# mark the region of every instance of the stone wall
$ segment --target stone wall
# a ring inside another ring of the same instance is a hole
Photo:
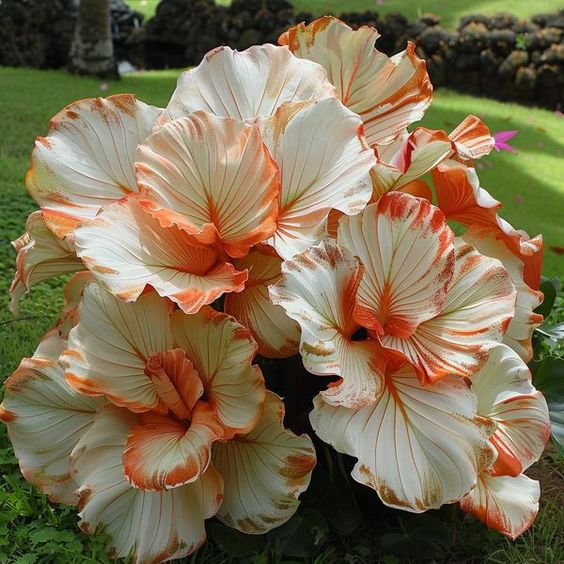
[[[554,109],[564,106],[564,10],[557,13],[536,15],[529,22],[504,13],[493,16],[473,15],[462,17],[457,31],[442,29],[439,16],[428,14],[411,23],[401,14],[388,14],[381,18],[377,12],[343,13],[339,17],[353,27],[366,24],[376,27],[381,35],[377,48],[389,55],[403,50],[407,40],[415,41],[420,56],[426,59],[430,76],[435,87],[445,86],[464,92]],[[128,59],[136,66],[150,69],[181,68],[197,64],[206,52],[218,45],[226,45],[242,50],[254,44],[275,43],[281,32],[298,22],[313,20],[312,13],[296,13],[287,0],[234,0],[229,7],[219,6],[212,0],[161,0],[154,16],[140,28],[141,15],[132,13],[121,0],[113,0],[113,27],[116,52],[119,59]],[[65,65],[75,17],[75,0],[1,0],[0,9],[0,65],[52,68]]]

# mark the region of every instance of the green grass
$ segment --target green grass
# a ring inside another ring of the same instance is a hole
[[[473,13],[493,14],[504,11],[508,11],[519,17],[526,18],[538,13],[554,11],[562,7],[562,2],[558,0],[411,0],[384,0],[381,5],[372,0],[350,0],[346,2],[339,0],[291,0],[297,11],[311,12],[317,15],[338,15],[344,11],[349,11],[363,12],[367,10],[374,10],[383,15],[392,12],[398,12],[404,14],[410,21],[425,13],[431,12],[441,16],[443,26],[449,28],[456,28],[460,17],[466,14]],[[159,0],[128,0],[128,5],[150,17],[154,13]],[[229,5],[231,0],[217,0],[218,4]]]
[[[178,71],[145,72],[126,76],[119,82],[110,82],[108,90],[102,93],[99,80],[74,77],[63,71],[47,71],[0,69],[0,120],[3,126],[3,135],[0,147],[0,378],[7,376],[16,366],[22,357],[31,355],[41,335],[53,325],[61,305],[61,279],[46,282],[33,289],[32,294],[21,302],[21,318],[14,319],[6,309],[15,255],[8,243],[22,233],[27,215],[36,208],[22,185],[34,137],[46,133],[49,118],[69,102],[80,98],[124,92],[134,92],[143,100],[161,106],[165,105],[174,87]],[[562,163],[561,119],[546,111],[520,107],[439,91],[424,123],[429,126],[450,129],[469,111],[481,115],[494,130],[518,128],[521,132],[514,144],[519,150],[519,156],[502,153],[490,156],[480,173],[484,186],[505,203],[504,218],[533,233],[543,231],[549,245],[564,245],[564,229],[562,225],[563,187],[558,184],[564,173]],[[52,507],[41,494],[24,482],[19,473],[4,428],[0,426],[0,541],[0,562],[30,563],[35,562],[104,562],[101,540],[91,540],[76,531],[76,518],[71,510]],[[484,561],[493,562],[563,562],[564,549],[562,536],[564,499],[560,484],[543,504],[537,524],[515,544],[453,512],[453,534],[456,539],[449,556],[456,562]],[[357,551],[358,546],[367,546],[371,554],[383,554],[376,522],[352,537],[331,539],[316,561],[320,563],[342,562],[346,558],[351,562],[363,562]],[[545,467],[543,483],[557,483],[564,470],[564,463],[559,459]],[[196,561],[206,563],[233,562],[210,544]],[[547,251],[545,274],[562,276],[564,272],[555,255]],[[269,556],[257,557],[256,564],[276,561],[269,551]],[[409,561],[388,555],[383,561],[390,564]]]

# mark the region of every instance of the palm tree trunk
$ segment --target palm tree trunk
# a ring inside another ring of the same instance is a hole
[[[110,0],[80,0],[78,15],[68,65],[70,72],[78,74],[97,76],[101,78],[119,78],[116,61],[114,55],[111,31]]]

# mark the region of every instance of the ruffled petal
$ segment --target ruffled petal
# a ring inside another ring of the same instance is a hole
[[[100,411],[89,432],[84,435],[71,455],[71,469],[73,477],[78,484],[80,528],[87,534],[103,531],[110,536],[109,556],[120,558],[130,557],[137,564],[160,562],[185,557],[197,550],[206,540],[204,520],[214,515],[221,504],[223,484],[221,476],[211,467],[197,480],[191,483],[168,491],[148,492],[135,488],[124,478],[122,458],[126,440],[132,426],[136,425],[136,415],[111,405]]]
[[[243,289],[247,274],[234,269],[231,264],[220,260],[215,249],[201,243],[176,226],[162,227],[159,221],[143,210],[136,195],[109,205],[94,219],[82,225],[76,232],[77,250],[79,255],[90,270],[105,287],[119,298],[128,301],[136,300],[148,285],[153,287],[159,295],[168,297],[177,304],[187,313],[197,312],[202,306],[211,303],[225,292],[237,292]]]
[[[423,61],[415,55],[415,45],[409,41],[407,50],[390,58],[373,47],[380,34],[373,28],[365,25],[355,31],[337,18],[326,16],[314,21],[308,25],[301,23],[291,28],[279,38],[279,43],[288,46],[295,55],[319,63],[326,69],[329,81],[335,86],[338,98],[348,107],[362,118],[367,139],[370,145],[389,143],[410,124],[421,119],[432,98],[432,87]]]
[[[470,513],[491,528],[514,540],[530,527],[534,521],[539,509],[540,487],[538,481],[533,480],[522,474],[516,477],[505,476],[493,477],[487,473],[482,473],[475,488],[461,500],[461,506],[462,510]]]
[[[11,303],[9,307],[15,315],[18,310],[18,303],[22,296],[29,292],[32,286],[57,275],[83,270],[85,267],[81,260],[77,258],[73,244],[67,241],[60,240],[46,227],[42,212],[36,211],[29,215],[26,224],[26,232],[12,243],[17,252],[16,265],[16,273],[10,288]]]
[[[177,310],[172,317],[172,330],[175,343],[183,349],[197,371],[202,382],[207,400],[216,411],[218,417],[224,427],[226,439],[236,432],[248,432],[259,418],[265,392],[264,382],[260,369],[251,363],[258,348],[249,330],[238,323],[230,316],[216,311],[207,305],[194,315],[186,315]]]
[[[524,263],[524,282],[534,290],[539,290],[543,252],[543,239],[541,234],[531,239],[524,231],[514,229],[509,223],[498,216],[497,211],[502,204],[490,195],[485,189],[481,188],[477,175],[474,169],[453,160],[449,160],[441,163],[432,171],[438,205],[444,213],[448,220],[452,220],[468,227],[475,225],[490,229],[505,243],[510,251]]]
[[[495,141],[491,135],[488,127],[477,117],[473,115],[468,115],[448,136],[455,146],[457,156],[464,160],[474,160],[488,155],[494,149]]]
[[[504,475],[517,476],[539,459],[551,434],[551,428],[547,404],[542,394],[536,390],[532,384],[530,371],[518,355],[505,345],[499,345],[490,352],[486,365],[472,377],[472,388],[478,398],[478,415],[492,419],[497,425],[496,431],[490,439],[499,454],[491,471],[492,475]]]
[[[134,303],[128,303],[118,300],[97,284],[93,283],[86,286],[79,309],[79,323],[70,331],[68,349],[60,359],[66,368],[66,379],[71,386],[81,393],[94,396],[104,395],[112,402],[136,412],[147,411],[156,407],[160,401],[157,390],[149,377],[144,372],[147,361],[153,353],[172,349],[172,336],[169,324],[172,304],[160,298],[153,292],[143,295]]]
[[[525,362],[529,362],[533,357],[532,338],[534,330],[543,322],[543,316],[533,311],[544,301],[542,292],[530,288],[524,281],[524,262],[511,252],[503,240],[492,230],[476,226],[471,228],[463,235],[463,239],[475,247],[480,253],[500,260],[510,276],[517,292],[517,296],[515,308],[515,314],[509,325],[502,341],[517,352]]]
[[[218,117],[202,112],[196,112],[187,117],[166,124],[158,129],[139,147],[136,159],[137,178],[143,197],[142,204],[165,227],[176,225],[203,243],[221,245],[230,256],[245,257],[250,247],[270,237],[275,230],[278,213],[279,175],[278,169],[262,139],[258,126],[248,124],[233,118]]]
[[[217,516],[224,523],[245,533],[262,534],[286,522],[296,511],[300,503],[298,497],[309,485],[312,470],[316,462],[315,450],[311,440],[306,434],[298,436],[283,427],[284,405],[278,396],[271,392],[267,392],[263,414],[251,432],[236,436],[232,441],[214,443],[213,450],[213,463],[225,480],[224,499]]]
[[[302,237],[316,228],[333,208],[349,215],[359,213],[371,199],[371,184],[369,172],[375,163],[374,152],[367,146],[362,134],[362,123],[359,117],[345,107],[336,99],[327,99],[305,104],[285,104],[272,117],[261,121],[261,131],[272,156],[280,168],[281,188],[279,199],[280,212],[277,223],[277,229],[271,243],[283,258],[288,258],[308,247],[307,237]]]
[[[443,306],[454,265],[453,233],[448,226],[441,211],[428,201],[398,192],[391,192],[381,197],[376,204],[369,205],[360,215],[340,219],[338,233],[339,244],[346,247],[359,257],[365,269],[358,291],[355,318],[359,323],[383,336],[409,337],[420,323],[437,315]]]
[[[406,364],[398,371],[386,375],[386,388],[377,401],[357,409],[328,405],[320,395],[314,399],[314,409],[310,415],[312,426],[320,438],[340,451],[359,459],[352,472],[353,479],[374,489],[386,505],[418,513],[460,500],[476,483],[478,470],[495,459],[495,452],[491,448],[476,416],[476,398],[465,381],[455,377],[447,377],[432,386],[423,386],[412,367]]]
[[[138,418],[138,424],[132,428],[127,438],[123,457],[124,475],[132,485],[146,491],[154,491],[174,488],[196,481],[206,470],[210,462],[212,443],[223,436],[222,426],[216,418],[214,409],[207,402],[200,401],[196,405],[191,417],[188,429],[177,419],[152,413],[141,414]]]
[[[326,73],[322,67],[309,61],[300,60],[292,55],[288,48],[266,44],[251,47],[241,52],[225,47],[218,47],[207,54],[197,68],[185,72],[179,77],[177,87],[170,100],[163,117],[167,119],[175,119],[186,116],[195,111],[205,111],[218,116],[231,117],[243,120],[251,120],[258,116],[272,116],[277,108],[286,102],[298,102],[333,97],[335,90],[327,80]]]
[[[65,347],[65,343],[55,330],[45,336],[33,358],[24,358],[17,369],[5,382],[5,394],[0,409],[0,418],[7,426],[9,435],[24,478],[49,496],[51,501],[73,505],[77,503],[76,484],[69,474],[69,456],[76,443],[92,424],[97,409],[104,404],[103,400],[90,398],[74,391],[65,381],[63,369],[56,360]]]
[[[408,185],[433,168],[446,158],[452,154],[452,143],[444,132],[439,130],[431,130],[424,128],[417,128],[412,132],[401,135],[391,144],[381,147],[376,150],[378,161],[372,172],[373,196],[374,202],[383,194],[392,190],[408,191]]]
[[[489,350],[501,341],[514,314],[516,293],[509,276],[499,261],[482,255],[458,238],[455,242],[455,270],[440,314],[433,318],[420,324],[411,336],[404,338],[383,334],[381,341],[383,345],[403,353],[417,368],[423,380],[427,379],[434,381],[448,374],[456,374],[460,376],[470,376],[487,361]]]
[[[248,256],[235,262],[237,269],[249,271],[249,277],[242,292],[238,293],[231,293],[225,296],[224,311],[234,317],[244,326],[250,329],[257,344],[259,354],[268,358],[284,358],[297,354],[300,340],[300,330],[298,324],[287,316],[282,307],[270,303],[268,287],[280,278],[281,270],[281,259],[253,250]]]
[[[334,240],[328,239],[318,245],[313,246],[283,263],[282,268],[283,275],[281,280],[269,288],[272,302],[282,306],[290,317],[299,323],[302,330],[300,350],[305,368],[315,374],[340,376],[342,380],[322,393],[327,401],[335,405],[358,406],[376,400],[382,392],[384,359],[381,354],[382,350],[377,341],[353,341],[352,337],[359,326],[353,319],[356,293],[362,274],[362,269],[357,258],[348,249],[340,247]]]
[[[121,94],[105,98],[91,98],[75,102],[66,107],[52,119],[47,137],[38,137],[32,155],[30,168],[26,176],[26,185],[32,196],[43,209],[47,225],[60,238],[70,235],[80,221],[94,216],[104,204],[124,197],[128,193],[137,191],[133,165],[136,148],[150,133],[162,110],[143,103],[130,94]]]

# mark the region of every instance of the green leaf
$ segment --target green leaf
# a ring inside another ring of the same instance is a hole
[[[452,546],[452,533],[448,525],[443,521],[432,515],[427,514],[415,516],[404,520],[400,517],[403,526],[394,528],[382,535],[380,540],[382,549],[386,552],[402,556],[414,558],[443,558],[447,550]]]
[[[264,536],[252,535],[248,535],[240,532],[219,522],[214,522],[210,524],[209,532],[209,536],[217,547],[228,555],[234,558],[239,558],[251,556],[264,550],[266,544],[266,540]]]
[[[541,282],[540,289],[544,295],[544,301],[535,309],[535,313],[539,313],[543,315],[545,319],[548,317],[553,307],[560,288],[560,282],[558,278],[547,279],[543,277]]]
[[[279,552],[285,556],[302,558],[306,558],[314,556],[319,553],[320,549],[325,543],[327,539],[329,531],[329,526],[326,520],[320,512],[314,509],[306,509],[305,511],[295,514],[287,523],[276,529],[268,533],[269,538],[275,541]]]
[[[335,529],[344,534],[352,534],[360,525],[362,521],[362,515],[354,492],[350,483],[349,478],[344,466],[341,454],[335,452],[337,459],[337,463],[334,468],[334,475],[327,488],[326,494],[319,504],[319,509]]]
[[[549,411],[553,438],[560,450],[564,455],[564,359],[557,357],[546,357],[542,361],[531,363],[531,368],[534,375],[533,380],[534,386],[543,393],[547,402]]]

